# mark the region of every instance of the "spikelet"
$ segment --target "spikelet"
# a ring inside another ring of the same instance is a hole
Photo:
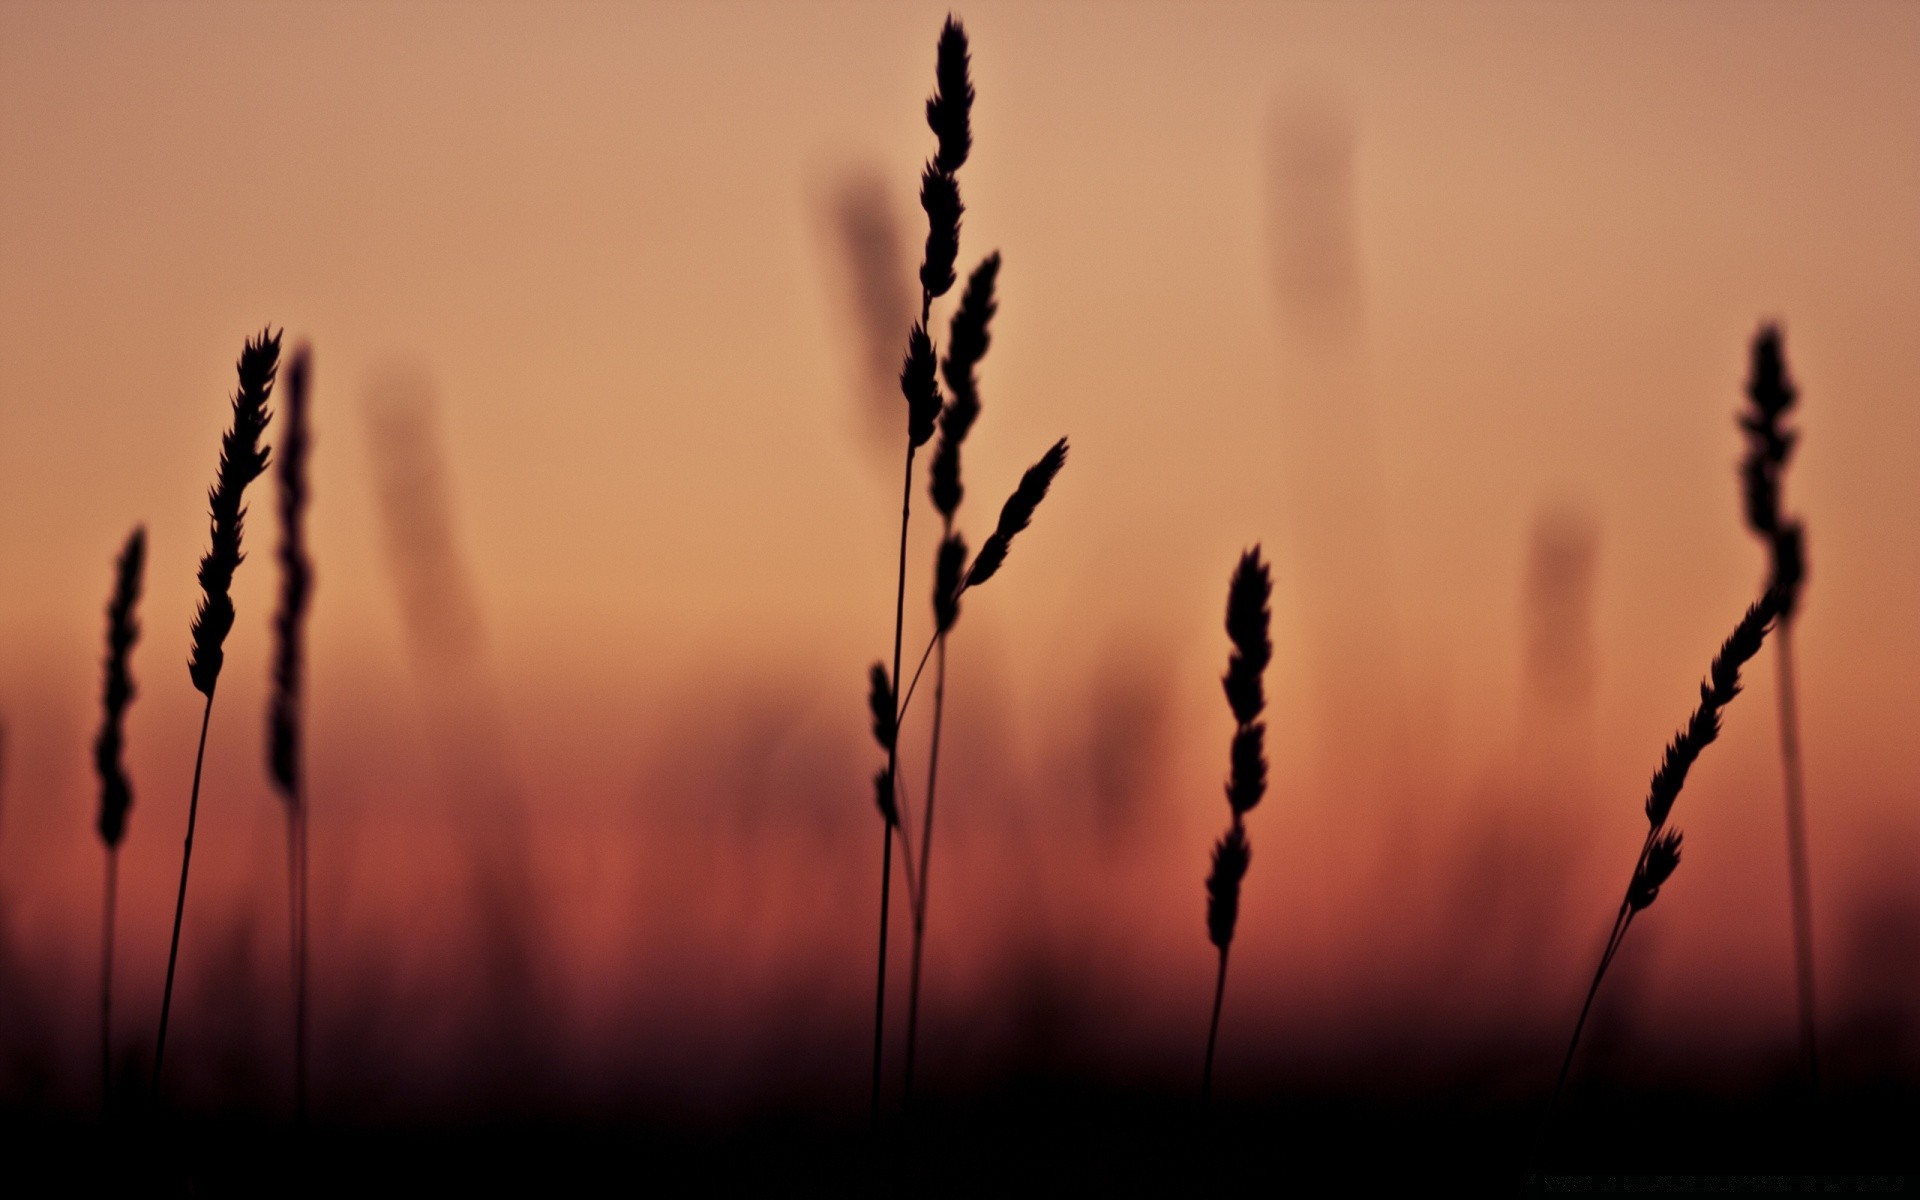
[[[1062,437],[1023,476],[1015,491],[1004,504],[995,530],[981,547],[966,578],[965,587],[976,587],[990,579],[1003,564],[1015,536],[1029,525],[1038,506],[1046,496],[1052,482],[1063,466],[1068,452],[1067,438]]]
[[[1250,849],[1243,826],[1236,821],[1215,846],[1212,858],[1212,869],[1205,883],[1208,896],[1207,919],[1210,941],[1224,953],[1231,943],[1237,921],[1241,884],[1250,862]]]
[[[275,642],[269,717],[268,758],[269,772],[283,798],[292,805],[300,802],[298,782],[301,743],[300,700],[302,677],[302,627],[312,591],[312,571],[304,539],[304,512],[308,496],[307,467],[308,444],[307,399],[310,353],[304,344],[296,349],[289,363],[284,392],[284,421],[277,474],[282,540],[278,551],[282,582],[280,605],[274,619]]]
[[[1751,406],[1737,418],[1748,440],[1748,451],[1741,468],[1747,522],[1755,533],[1768,543],[1772,561],[1771,589],[1782,594],[1780,618],[1790,620],[1797,608],[1799,593],[1805,577],[1804,531],[1800,523],[1781,512],[1781,486],[1786,467],[1796,443],[1798,435],[1783,423],[1798,399],[1798,390],[1787,371],[1779,327],[1769,323],[1761,326],[1753,341],[1750,376],[1745,390]]]
[[[925,102],[927,123],[938,139],[938,150],[934,165],[939,171],[951,175],[966,161],[971,145],[970,112],[974,91],[969,79],[969,54],[966,34],[961,23],[949,15],[943,26],[938,43],[936,66],[936,93]]]
[[[893,748],[895,735],[895,695],[884,663],[876,662],[869,669],[869,707],[874,738],[882,750]]]
[[[211,544],[201,563],[198,576],[204,594],[192,626],[191,677],[196,688],[211,700],[223,663],[223,644],[232,627],[235,615],[230,592],[233,575],[243,558],[242,539],[245,510],[241,499],[246,486],[266,469],[271,452],[259,442],[272,416],[267,406],[277,373],[281,334],[264,329],[258,337],[248,341],[236,366],[240,384],[233,398],[233,422],[223,439],[216,481],[209,493]]]
[[[956,532],[943,539],[938,555],[933,600],[936,618],[937,633],[944,634],[951,630],[958,618],[962,575],[968,551],[964,537]]]
[[[1637,866],[1630,884],[1627,901],[1630,911],[1637,913],[1650,906],[1657,897],[1660,887],[1669,879],[1680,862],[1682,834],[1679,830],[1666,830],[1649,843],[1647,852]]]
[[[920,201],[928,219],[928,230],[920,276],[924,292],[929,298],[943,296],[956,281],[955,266],[958,255],[961,218],[964,212],[956,179],[928,162],[923,170]]]
[[[975,368],[990,347],[990,323],[997,310],[994,292],[1001,260],[997,251],[981,263],[972,274],[950,324],[948,348],[940,369],[950,397],[939,418],[940,437],[930,471],[930,498],[950,524],[964,496],[960,466],[960,449],[981,409]]]
[[[96,829],[108,849],[116,848],[124,836],[128,814],[133,802],[133,792],[123,761],[126,712],[137,692],[130,672],[130,656],[140,632],[135,612],[142,586],[145,552],[144,527],[133,529],[117,561],[115,588],[108,608],[107,649],[103,695],[103,721],[94,745],[94,759],[102,790]]]
[[[1780,593],[1770,590],[1750,606],[1711,664],[1708,679],[1701,684],[1701,701],[1683,729],[1673,738],[1651,780],[1644,808],[1652,830],[1664,826],[1690,769],[1702,750],[1719,736],[1720,710],[1740,692],[1739,671],[1760,649],[1767,632],[1778,613]]]
[[[910,331],[908,347],[900,373],[901,391],[909,406],[909,438],[911,447],[917,449],[932,438],[943,404],[936,376],[936,356],[930,339],[923,324],[917,322]]]

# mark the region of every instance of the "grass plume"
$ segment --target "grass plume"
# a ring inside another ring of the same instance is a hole
[[[1700,753],[1719,736],[1722,710],[1740,693],[1740,669],[1759,651],[1780,609],[1780,594],[1770,589],[1748,608],[1711,663],[1707,679],[1701,683],[1699,704],[1669,744],[1650,782],[1644,808],[1649,827],[1577,1022],[1548,1108],[1549,1119],[1562,1093],[1598,989],[1634,918],[1651,905],[1680,862],[1681,832],[1667,827],[1672,810]]]
[[[937,355],[928,331],[932,300],[951,289],[958,252],[962,207],[955,173],[966,157],[970,143],[971,86],[967,81],[967,42],[963,27],[949,15],[942,28],[936,58],[936,93],[926,104],[927,121],[938,142],[937,153],[922,172],[921,200],[929,225],[919,276],[922,289],[920,319],[911,330],[899,381],[908,406],[908,431],[903,489],[891,671],[886,676],[890,696],[897,695],[903,631],[907,548],[915,454],[933,435],[944,404],[937,377]],[[899,788],[897,714],[887,736],[887,764],[880,783],[887,796],[881,803],[883,819],[883,874],[876,988],[871,1100],[871,1116],[878,1122],[883,1072],[886,966],[890,915],[893,838],[901,826],[899,806],[894,798]]]
[[[260,442],[271,417],[268,406],[278,369],[281,335],[266,329],[246,342],[237,364],[238,388],[232,399],[232,423],[223,438],[215,485],[209,491],[211,544],[198,569],[203,595],[191,632],[190,677],[206,698],[198,742],[182,861],[153,1067],[153,1085],[156,1095],[162,1071],[188,882],[205,748],[214,693],[224,658],[222,649],[235,617],[230,591],[233,576],[243,558],[242,539],[245,510],[242,500],[246,486],[266,469],[271,452]]]
[[[1811,883],[1791,631],[1806,573],[1804,524],[1782,513],[1781,495],[1786,466],[1797,441],[1797,433],[1784,424],[1799,394],[1788,372],[1779,327],[1764,323],[1754,337],[1746,393],[1750,405],[1737,418],[1749,446],[1741,468],[1746,523],[1769,549],[1769,589],[1781,598],[1775,644],[1778,678],[1778,708],[1800,1044],[1810,1088],[1817,1091],[1819,1080]]]
[[[1264,673],[1271,660],[1270,615],[1271,576],[1257,545],[1242,554],[1230,583],[1225,625],[1233,648],[1221,683],[1237,725],[1230,746],[1230,770],[1225,792],[1231,811],[1231,826],[1214,847],[1210,871],[1206,881],[1208,934],[1219,955],[1202,1081],[1202,1101],[1209,1100],[1230,948],[1237,923],[1241,885],[1250,863],[1251,851],[1244,818],[1264,797],[1268,769],[1264,753]]]
[[[137,692],[131,673],[131,654],[140,634],[136,610],[142,586],[146,548],[144,527],[135,526],[116,563],[114,588],[107,610],[107,648],[104,670],[102,725],[94,743],[94,764],[101,786],[97,830],[105,848],[100,1019],[100,1031],[103,1104],[110,1105],[112,1086],[112,987],[117,897],[118,854],[134,797],[124,761],[126,713]]]
[[[307,1108],[308,925],[307,817],[302,729],[303,703],[303,630],[313,588],[313,572],[305,541],[305,513],[309,492],[307,468],[310,440],[307,405],[311,354],[303,344],[290,357],[283,394],[283,423],[276,481],[281,534],[277,557],[281,568],[281,599],[273,621],[274,637],[267,745],[268,771],[282,800],[286,820],[291,962],[294,1009],[295,1098],[297,1115],[304,1123]]]

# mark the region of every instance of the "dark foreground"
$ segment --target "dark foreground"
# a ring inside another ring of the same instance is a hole
[[[370,1195],[950,1195],[1135,1192],[1186,1194],[1230,1186],[1258,1193],[1345,1194],[1391,1188],[1402,1194],[1449,1182],[1482,1194],[1519,1194],[1532,1166],[1532,1194],[1742,1194],[1920,1195],[1920,1093],[1903,1088],[1829,1096],[1811,1109],[1799,1095],[1745,1096],[1590,1092],[1567,1104],[1539,1142],[1540,1108],[1482,1102],[1469,1095],[1429,1095],[1384,1101],[1337,1094],[1226,1101],[1203,1113],[1193,1102],[1115,1088],[1039,1082],[1003,1086],[988,1094],[927,1099],[872,1133],[863,1120],[771,1111],[724,1126],[694,1127],[663,1113],[574,1121],[533,1118],[366,1127],[324,1119],[302,1134],[289,1125],[233,1116],[188,1115],[123,1121],[111,1129],[76,1119],[7,1114],[1,1126],[8,1196],[115,1194],[167,1196]]]

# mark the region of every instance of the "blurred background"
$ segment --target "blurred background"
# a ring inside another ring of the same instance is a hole
[[[970,596],[953,644],[921,1038],[924,1087],[957,1096],[1036,1070],[1183,1095],[1196,1084],[1213,972],[1201,882],[1226,813],[1225,590],[1238,552],[1258,542],[1274,568],[1268,799],[1258,811],[1216,1076],[1225,1098],[1302,1084],[1539,1099],[1551,1080],[1640,836],[1645,782],[1766,565],[1741,519],[1735,418],[1758,322],[1778,319],[1802,399],[1785,503],[1807,522],[1811,575],[1797,631],[1824,1047],[1834,1089],[1920,1081],[1920,494],[1912,473],[1920,436],[1920,10],[1909,4],[977,4],[964,8],[977,91],[959,268],[1005,255],[960,524],[977,545],[1022,469],[1063,434],[1073,457],[997,581]],[[132,1077],[151,1051],[200,702],[184,670],[210,481],[242,339],[266,323],[314,346],[310,767],[316,1115],[379,1122],[527,1109],[564,1116],[641,1105],[721,1125],[777,1105],[864,1116],[878,868],[863,672],[890,651],[902,402],[895,387],[925,225],[915,202],[941,4],[105,4],[2,1],[0,43],[0,1103],[17,1111],[91,1111],[101,855],[90,761],[112,558],[135,522],[151,539],[128,749],[137,799],[122,860],[117,1028]],[[1687,860],[1616,964],[1575,1080],[1742,1092],[1791,1084],[1797,1054],[1772,653],[1762,655],[1677,807]],[[290,1107],[282,815],[263,768],[275,525],[269,477],[254,486],[234,632],[212,722],[168,1085],[186,1109],[278,1113]],[[929,636],[934,522],[919,518],[910,549],[908,650]],[[924,718],[902,750],[912,796],[924,790]]]

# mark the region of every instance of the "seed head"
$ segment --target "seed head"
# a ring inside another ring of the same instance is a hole
[[[911,445],[916,449],[932,438],[943,404],[936,378],[936,359],[933,346],[923,324],[917,323],[910,330],[909,343],[900,374],[901,391],[909,406],[909,436]]]
[[[1629,891],[1628,903],[1632,911],[1637,912],[1647,908],[1657,897],[1660,887],[1669,879],[1680,862],[1682,835],[1679,830],[1669,830],[1656,837],[1636,870]]]
[[[241,549],[245,509],[241,501],[245,487],[265,470],[271,452],[259,442],[272,416],[267,406],[277,373],[281,334],[265,330],[246,343],[237,365],[239,385],[232,401],[234,422],[224,436],[215,485],[210,489],[211,547],[202,559],[198,577],[204,593],[192,628],[191,676],[197,689],[211,699],[223,662],[223,645],[235,618],[230,592],[233,575],[244,556]]]
[[[1004,504],[995,530],[982,546],[967,577],[966,587],[975,587],[990,579],[1003,564],[1015,536],[1029,525],[1034,514],[1066,460],[1068,449],[1067,439],[1061,438],[1024,475],[1015,491]]]
[[[1206,881],[1208,897],[1207,920],[1210,941],[1223,951],[1231,944],[1237,919],[1241,883],[1250,863],[1250,848],[1242,825],[1237,821],[1213,848],[1212,869]]]
[[[940,171],[951,174],[964,164],[970,149],[970,107],[975,95],[968,77],[969,59],[968,42],[963,26],[949,14],[944,24],[938,43],[936,65],[936,93],[926,101],[926,120],[937,138],[939,147],[935,162]]]
[[[130,669],[130,655],[140,633],[135,611],[141,590],[145,555],[144,527],[133,529],[116,563],[115,586],[107,611],[107,650],[103,696],[103,722],[94,745],[95,767],[102,787],[97,829],[107,848],[116,848],[124,836],[127,817],[134,799],[130,780],[126,773],[123,759],[126,712],[136,692]]]

